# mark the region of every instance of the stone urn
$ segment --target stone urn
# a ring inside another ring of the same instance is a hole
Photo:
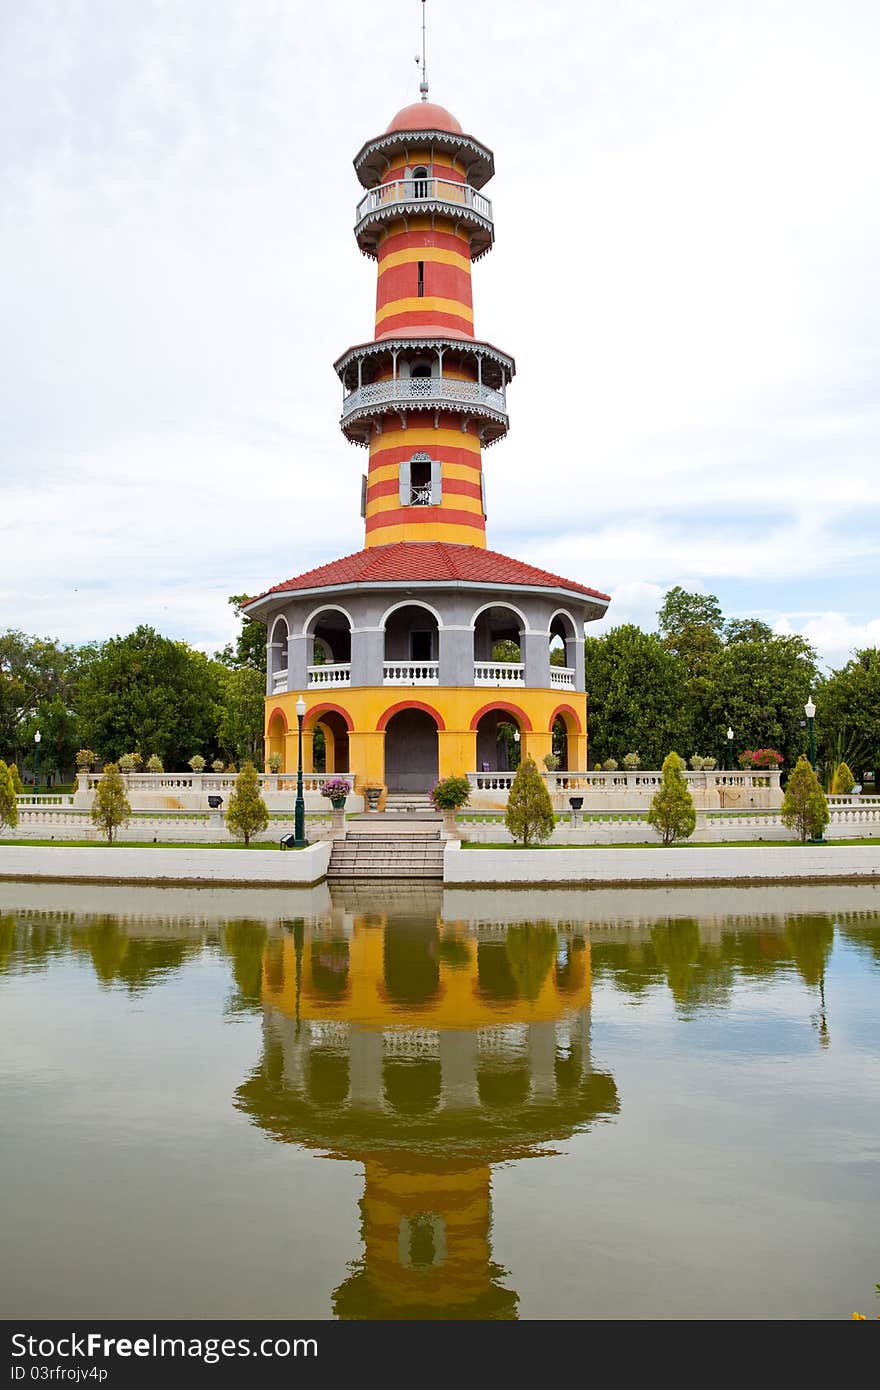
[[[442,811],[444,837],[448,839],[460,839],[460,833],[456,819],[457,812],[455,808],[444,808]]]
[[[368,805],[368,812],[374,813],[378,811],[379,802],[382,794],[383,788],[379,786],[366,786],[365,793]]]
[[[346,833],[345,822],[345,807],[346,797],[334,798],[331,801],[331,829],[332,839],[344,838]]]

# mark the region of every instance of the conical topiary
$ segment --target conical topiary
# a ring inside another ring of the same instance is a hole
[[[552,803],[545,783],[531,757],[527,756],[522,758],[510,789],[505,817],[505,823],[513,838],[527,846],[533,841],[543,841],[552,834],[555,824]]]
[[[254,765],[245,761],[237,777],[235,787],[231,795],[225,819],[226,827],[244,841],[245,847],[249,844],[251,837],[256,833],[265,829],[268,824],[268,811],[261,794],[259,776]]]
[[[781,810],[781,817],[786,826],[796,828],[801,842],[820,837],[829,819],[829,811],[826,798],[818,779],[806,756],[801,755],[787,782]]]
[[[673,844],[676,840],[690,837],[696,826],[696,813],[693,800],[683,774],[685,766],[684,760],[674,751],[669,753],[662,764],[661,774],[661,784],[652,800],[647,817],[648,822],[657,832],[666,846]]]

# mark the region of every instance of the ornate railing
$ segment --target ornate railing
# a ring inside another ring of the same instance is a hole
[[[550,671],[551,687],[561,687],[574,689],[575,685],[575,669],[551,665]]]
[[[308,688],[314,688],[328,686],[334,686],[349,685],[351,681],[351,663],[330,663],[321,665],[312,665],[308,667]]]
[[[415,686],[420,685],[437,685],[439,681],[439,661],[389,662],[385,661],[383,665],[383,682],[387,685]]]
[[[288,690],[288,668],[285,667],[274,672],[272,678],[272,692],[276,693]]]
[[[498,686],[514,684],[523,685],[525,681],[525,671],[524,664],[511,662],[474,662],[474,685],[479,686]]]
[[[397,180],[382,184],[370,190],[356,207],[355,230],[368,218],[376,214],[386,216],[400,210],[412,211],[414,206],[430,212],[435,207],[453,214],[471,213],[484,223],[491,225],[493,220],[491,200],[467,184],[438,178],[427,177]]]
[[[456,378],[439,376],[433,377],[392,378],[365,384],[352,391],[343,401],[342,423],[357,411],[379,405],[393,405],[410,406],[423,404],[427,406],[445,402],[468,405],[506,415],[507,411],[505,390],[492,388],[477,382]]]

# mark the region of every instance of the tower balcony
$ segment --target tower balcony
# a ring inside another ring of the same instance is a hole
[[[355,234],[359,247],[366,254],[376,258],[379,235],[382,225],[393,218],[421,215],[439,215],[452,218],[470,231],[471,259],[477,259],[491,248],[494,238],[494,228],[491,201],[469,184],[429,177],[390,181],[370,189],[357,205],[355,221]]]
[[[498,390],[479,382],[440,376],[419,376],[406,378],[400,377],[371,382],[354,389],[344,397],[340,425],[347,438],[354,442],[366,442],[369,433],[363,422],[388,412],[418,410],[454,410],[486,420],[484,443],[491,443],[506,434],[509,425],[504,384]]]

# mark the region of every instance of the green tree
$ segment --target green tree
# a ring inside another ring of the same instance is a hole
[[[118,827],[127,823],[131,816],[131,807],[127,797],[123,777],[117,764],[111,762],[105,765],[104,770],[95,790],[91,813],[91,821],[102,829],[111,845]]]
[[[234,642],[228,644],[220,651],[215,654],[215,659],[229,669],[239,669],[246,668],[266,674],[266,625],[244,615],[243,608],[250,600],[246,595],[229,596],[228,601],[242,625]],[[323,652],[320,662],[316,659],[314,664],[323,664]]]
[[[659,834],[665,847],[678,840],[692,836],[696,823],[696,811],[684,774],[685,762],[676,752],[670,752],[663,761],[661,783],[651,802],[647,817],[648,822]]]
[[[687,703],[686,675],[683,663],[656,634],[646,634],[633,624],[624,624],[599,637],[586,638],[585,647],[585,671],[588,700],[590,747],[603,757],[613,755],[619,758],[634,747],[640,750],[643,767],[658,767],[665,750],[674,745],[690,746],[692,739]]]
[[[168,769],[183,767],[194,751],[213,752],[218,717],[219,667],[184,643],[164,637],[145,625],[126,636],[110,639],[93,655],[80,682],[79,701],[83,738],[105,759],[117,758],[127,751],[138,750],[144,757],[155,752]]]
[[[40,706],[59,697],[68,708],[72,704],[80,662],[76,650],[51,639],[33,637],[18,631],[8,630],[0,634],[0,755],[11,759],[20,745],[20,725],[37,711]]]
[[[246,762],[242,767],[237,777],[235,787],[230,797],[225,819],[227,827],[248,846],[253,835],[265,829],[268,824],[268,811],[261,794],[259,776],[252,762]]]
[[[855,778],[851,770],[845,761],[841,761],[835,769],[832,782],[832,795],[849,796],[855,784]]]
[[[823,756],[827,762],[846,760],[862,782],[868,770],[880,773],[880,648],[867,648],[858,651],[846,665],[833,673],[817,690],[816,701],[817,706],[816,729]]]
[[[534,840],[545,841],[553,832],[555,821],[550,795],[533,759],[527,756],[522,759],[510,789],[505,816],[505,823],[513,838],[527,846]]]
[[[782,803],[781,814],[784,825],[797,829],[801,842],[820,837],[830,818],[827,801],[817,777],[805,755],[801,755],[788,779]]]
[[[250,760],[256,764],[262,753],[263,742],[265,699],[265,675],[250,666],[242,666],[236,669],[223,672],[220,677],[220,715],[217,733],[218,742],[226,755],[239,764]]]
[[[770,747],[782,753],[786,767],[791,768],[804,746],[803,707],[818,679],[815,651],[801,636],[772,636],[768,638],[736,640],[718,652],[711,664],[709,682],[711,687],[710,730],[704,751],[719,749],[728,723],[734,729],[736,749]]]
[[[23,757],[32,765],[34,761],[34,734],[38,729],[41,733],[40,756],[40,767],[43,772],[60,774],[71,770],[74,766],[76,753],[80,745],[78,715],[66,703],[65,698],[59,693],[50,699],[42,702],[35,712],[24,718],[18,728],[17,743]]]
[[[15,783],[10,769],[4,761],[0,760],[0,831],[17,826],[18,822],[18,812]]]

